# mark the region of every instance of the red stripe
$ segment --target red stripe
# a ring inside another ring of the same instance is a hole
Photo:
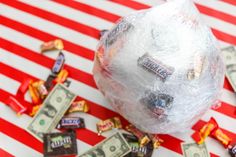
[[[129,0],[109,0],[109,1],[117,3],[131,8],[138,10],[142,9],[146,9],[150,8],[150,6],[137,2]]]
[[[13,155],[4,150],[0,148],[0,156],[3,157],[15,157]]]
[[[161,135],[159,136],[165,140],[164,144],[163,142],[163,147],[167,147],[166,148],[174,151],[178,153],[181,153],[181,149],[180,145],[183,141],[174,137],[173,137],[170,135]],[[22,80],[23,82],[23,78],[27,78],[27,77],[31,78],[30,75],[26,75],[22,72],[20,72],[1,63],[0,64],[0,68],[3,74],[7,76],[17,80],[21,82]],[[6,99],[10,94],[2,90],[0,90],[1,99]],[[86,135],[85,135],[80,138],[84,138],[80,140],[89,140],[85,142],[91,143],[91,139],[90,136]],[[97,109],[97,111],[95,108],[91,108],[91,111],[94,111],[94,113],[101,113],[101,111]],[[89,106],[93,107],[95,105],[93,104]],[[110,112],[103,112],[104,114],[108,113]],[[106,118],[103,119],[111,118],[107,116]],[[17,76],[21,76],[22,77],[17,77]],[[105,116],[107,115],[103,115]],[[113,117],[112,115],[111,117]],[[94,144],[96,144],[95,142]]]
[[[29,13],[47,20],[51,22],[53,22],[69,28],[87,35],[91,36],[91,37],[99,39],[99,30],[95,29],[95,28],[82,24],[69,19],[63,17],[52,13],[42,9],[26,4],[16,0],[13,0],[9,1],[2,1],[2,3],[18,9],[25,12]]]
[[[236,6],[236,1],[234,0],[220,0],[222,1]]]
[[[86,100],[90,105],[90,110],[88,113],[94,116],[104,120],[109,118],[117,116],[117,117],[121,118],[122,123],[124,126],[128,125],[127,119],[126,121],[122,116],[121,116],[117,113],[104,107],[84,98],[80,96],[77,96],[76,100]],[[2,63],[0,63],[0,67],[1,71],[2,74],[19,82],[21,82],[26,78],[30,78],[36,80],[38,79],[34,77],[21,71],[9,66]],[[6,96],[5,100],[7,98]]]
[[[230,91],[234,92],[234,91],[230,83],[226,77],[225,76],[224,84],[224,88]]]
[[[231,35],[218,30],[212,28],[212,31],[213,33],[216,37],[217,38],[221,40],[229,43],[233,45],[236,45],[236,36]]]
[[[100,17],[108,21],[115,22],[120,18],[119,16],[105,11],[88,5],[86,4],[81,3],[77,1],[71,1],[59,0],[55,0],[53,1],[63,5],[76,9],[95,16]]]
[[[51,69],[55,61],[55,60],[52,59],[43,55],[25,48],[19,45],[13,43],[9,41],[2,38],[0,38],[0,43],[2,46],[2,48],[15,54],[25,58],[34,62],[47,68]],[[76,69],[66,64],[64,68],[68,70],[69,72],[70,77],[74,79],[84,83],[96,89],[97,89],[96,84],[94,81],[93,76],[89,74],[78,69]]]
[[[47,33],[36,29],[32,27],[28,26],[16,21],[0,15],[1,23],[1,24],[18,31],[28,35],[32,37],[36,38],[45,42],[59,38],[59,37]],[[94,59],[94,52],[88,49],[63,39],[64,45],[64,49],[87,59],[92,60]]]
[[[221,102],[221,107],[220,107],[217,109],[211,109],[214,110],[220,113],[228,116],[232,118],[236,118],[236,107],[232,105],[228,104],[224,102]]]
[[[85,128],[81,129],[78,129],[76,130],[77,134],[77,139],[78,139],[87,143],[91,145],[95,145],[105,139],[105,137],[103,136],[98,136],[97,133],[96,133]],[[13,95],[1,89],[0,90],[0,95],[1,93],[0,101],[4,102],[6,100],[4,99],[10,96],[14,96]],[[22,141],[29,141],[29,140],[25,138],[25,139],[23,138],[24,136],[22,138],[24,139],[19,139],[15,138],[22,143],[25,143]],[[19,135],[11,136],[13,135],[8,135],[10,136],[14,138],[16,137],[14,136],[18,136]],[[3,128],[0,129],[6,129],[5,127],[7,126],[3,125],[0,125],[1,126],[6,126]],[[27,103],[25,100],[24,103]],[[28,142],[31,143],[32,143],[32,141]],[[27,138],[31,138],[33,137],[29,137]],[[7,134],[6,132],[3,133]],[[38,149],[35,150],[39,151]],[[14,130],[13,128],[12,132]],[[37,140],[34,138],[33,138],[33,139]],[[26,145],[28,145],[27,142]],[[25,132],[28,134],[26,131]],[[7,129],[6,131],[8,131]],[[32,147],[31,145],[30,147]],[[92,139],[94,140],[91,140]]]
[[[41,153],[43,153],[43,144],[27,132],[24,130],[5,120],[1,118],[0,119],[0,130],[5,134],[26,145]],[[3,126],[5,127],[2,127]]]
[[[236,16],[230,15],[221,11],[220,11],[204,6],[197,3],[195,3],[196,7],[198,8],[200,12],[209,16],[211,16],[222,20],[230,23],[236,25]]]

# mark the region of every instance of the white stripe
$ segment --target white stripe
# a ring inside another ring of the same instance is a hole
[[[210,137],[208,137],[205,141],[208,151],[213,153],[219,156],[224,157],[228,155],[228,153],[226,149],[220,144],[219,145],[218,141]],[[191,135],[196,131],[192,130],[188,130],[190,129],[186,130],[185,131],[187,132],[180,133],[170,134],[174,137],[181,139],[187,143],[191,143],[195,142],[191,137]]]
[[[8,86],[10,85],[3,82],[8,82],[9,80],[9,78],[4,75],[0,74],[0,90],[2,88],[3,89],[10,93],[12,93],[14,96],[16,94],[17,90],[20,85],[21,84],[11,79],[12,80],[10,86]]]
[[[24,114],[23,115],[19,117],[15,115],[12,111],[11,113],[11,109],[4,104],[0,102],[0,111],[2,112],[1,117],[2,118],[11,123],[15,125],[20,128],[25,129],[28,125],[31,122],[32,118]],[[78,150],[81,150],[81,148],[86,149],[92,148],[91,147],[91,146],[84,142],[77,139],[77,144]],[[54,131],[58,132],[60,131],[56,130]]]
[[[114,24],[110,22],[101,18],[86,13],[72,8],[66,6],[52,1],[37,1],[27,0],[23,0],[23,2],[36,7],[46,10],[53,13],[57,15],[59,15],[72,20],[75,21],[79,22],[86,25],[92,26],[100,30],[103,29],[108,29],[112,27],[113,25]]]
[[[116,15],[123,16],[127,15],[134,11],[136,11],[128,7],[112,2],[104,0],[97,0],[93,1],[87,0],[76,0],[76,1],[92,6],[100,9],[105,10],[108,12],[112,13]]]
[[[17,31],[8,27],[1,25],[0,26],[1,37],[10,41],[25,48],[29,49],[40,54],[39,47],[43,42],[43,41],[37,39],[20,32]],[[92,74],[93,63],[92,61],[74,54],[68,51],[64,50],[63,51],[66,59],[65,63],[69,65],[82,71]],[[58,51],[53,51],[45,53],[41,54],[55,60],[58,54]]]
[[[203,19],[208,26],[216,29],[226,33],[231,34],[235,36],[236,36],[236,28],[234,24],[229,23],[222,20],[220,20],[214,17],[209,16],[205,14],[201,14],[203,18]]]
[[[15,55],[14,54],[10,52],[0,48],[0,54],[3,58],[2,62],[5,64],[6,64],[22,71],[38,78],[44,80],[46,80],[47,77],[50,73],[50,69],[44,67],[40,65],[22,57]],[[102,94],[98,90],[83,83],[75,80],[73,79],[68,79],[72,81],[71,84],[70,89],[75,93],[83,97],[109,109],[113,110],[106,100],[104,98]]]
[[[95,50],[98,40],[89,36],[85,34],[80,33],[71,29],[60,25],[43,19],[39,17],[19,10],[14,8],[7,5],[1,4],[4,8],[2,13],[2,17],[3,16],[13,19],[22,23],[38,29],[42,31],[46,32],[50,34],[53,34],[63,39],[65,39],[74,43],[77,44],[81,45],[89,49]]]
[[[152,155],[152,157],[181,157],[183,156],[175,152],[161,146],[162,147],[157,148],[159,149],[154,149],[154,151]]]
[[[220,99],[221,100],[231,105],[236,106],[236,94],[228,90],[225,89],[224,88],[221,96]]]
[[[8,152],[9,152],[16,157],[22,157],[26,156],[35,157],[42,157],[42,154],[23,144],[4,134],[0,132],[0,148],[2,148]]]
[[[196,3],[206,6],[215,10],[217,10],[225,13],[228,14],[235,16],[236,16],[236,8],[235,6],[228,3],[223,2],[219,0],[218,1],[214,0],[194,0]]]
[[[153,6],[159,5],[167,2],[165,1],[167,0],[133,0],[135,1],[146,5]]]

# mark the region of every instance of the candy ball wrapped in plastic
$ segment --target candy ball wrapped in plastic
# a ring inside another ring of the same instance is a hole
[[[217,101],[223,85],[224,75],[224,67],[221,54],[215,38],[210,29],[205,25],[193,3],[189,0],[174,0],[146,10],[139,11],[121,19],[117,23],[112,29],[103,35],[96,51],[95,62],[93,71],[95,80],[98,87],[113,108],[130,122],[143,131],[150,133],[171,133],[185,130],[193,125],[207,110],[212,105]]]

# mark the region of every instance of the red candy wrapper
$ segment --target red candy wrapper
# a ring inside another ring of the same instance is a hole
[[[28,78],[26,79],[24,79],[24,80],[21,84],[19,88],[17,93],[25,94],[25,93],[28,89],[29,85],[32,80]]]
[[[26,112],[27,108],[27,107],[22,104],[14,98],[11,96],[9,96],[5,103],[11,107],[17,114],[19,116],[25,112]]]
[[[212,134],[214,137],[216,139],[223,144],[225,148],[227,148],[231,142],[232,140],[229,136],[225,134],[222,130],[218,128],[219,129],[214,130],[214,132],[212,132]]]
[[[36,84],[38,84],[38,82],[33,83],[32,80],[29,85],[29,91],[32,101],[34,105],[38,105],[40,102],[40,95],[36,87]]]

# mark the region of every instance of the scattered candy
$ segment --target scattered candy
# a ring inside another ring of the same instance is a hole
[[[80,100],[82,101],[77,101],[73,102],[71,106],[68,111],[69,113],[78,112],[88,112],[89,108],[88,103],[84,100]]]
[[[48,51],[57,49],[58,50],[62,50],[64,47],[62,40],[58,39],[55,40],[43,43],[40,47],[42,53]]]
[[[118,129],[122,128],[122,125],[120,119],[117,117],[113,117],[115,118],[111,118],[103,121],[98,122],[97,125],[98,135],[101,135],[101,133],[112,129],[114,128],[118,128]]]
[[[65,57],[63,53],[61,52],[60,52],[57,57],[53,67],[52,70],[52,71],[54,74],[58,74],[60,72],[64,65],[65,59]]]
[[[148,135],[139,130],[134,126],[131,124],[127,126],[126,125],[126,130],[130,132],[136,136],[139,140],[139,143],[141,147],[146,145],[151,141],[149,137],[147,136]]]
[[[37,113],[40,108],[42,104],[38,105],[33,106],[32,111],[28,114],[32,117]]]
[[[163,140],[156,134],[148,134],[148,135],[151,140],[153,144],[153,147],[156,149],[158,149],[160,146],[162,142],[163,144],[164,140]]]
[[[58,156],[73,155],[77,155],[77,148],[76,135],[75,131],[71,130],[71,131],[60,133],[52,133],[44,134],[43,140],[44,142],[44,157],[53,157]]]
[[[69,74],[67,70],[64,69],[60,71],[60,72],[55,79],[54,82],[58,83],[62,83],[65,82]]]
[[[229,145],[228,149],[229,153],[231,156],[232,157],[236,157],[236,145],[231,146],[233,145]]]
[[[63,117],[57,126],[58,129],[63,128],[69,129],[70,128],[85,128],[85,126],[84,119],[79,117]]]
[[[53,75],[49,75],[44,85],[45,85],[45,86],[48,91],[51,90],[54,85],[53,80],[57,77]]]
[[[32,101],[32,102],[34,105],[38,105],[40,102],[40,95],[36,87],[35,86],[37,85],[34,84],[33,86],[33,81],[31,81],[29,85],[29,91]]]
[[[27,107],[22,104],[14,98],[11,96],[9,96],[7,100],[4,102],[11,107],[17,114],[19,116],[23,114],[25,111],[26,113]]]
[[[231,142],[233,140],[225,134],[222,130],[218,128],[219,129],[214,130],[214,132],[212,132],[212,134],[214,137],[215,138],[223,144],[225,148],[227,148]]]

